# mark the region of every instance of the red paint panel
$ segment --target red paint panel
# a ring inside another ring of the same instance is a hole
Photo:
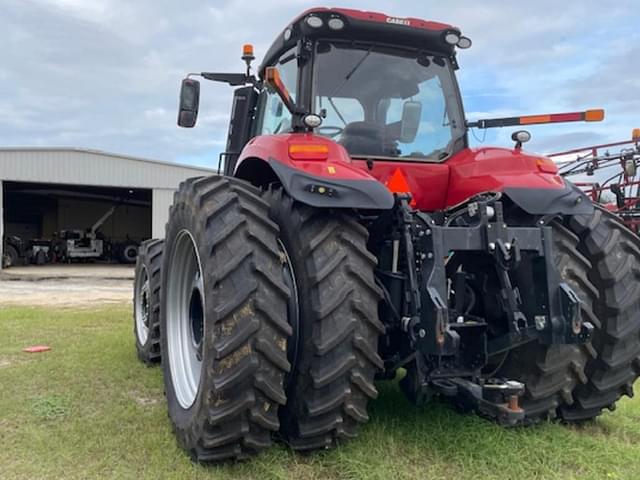
[[[555,189],[564,188],[564,182],[561,177],[553,173],[546,173],[539,170],[538,163],[543,157],[528,154],[519,150],[513,150],[498,148],[483,148],[479,149],[466,149],[457,154],[447,162],[451,170],[450,179],[450,185],[445,205],[449,207],[457,205],[480,193],[487,192],[499,192],[508,187],[542,189]]]
[[[394,24],[393,19],[399,19],[396,17],[389,16],[383,13],[357,10],[353,9],[337,8],[315,7],[307,10],[294,19],[293,24],[306,16],[313,13],[338,13],[354,19],[389,24]],[[441,30],[456,29],[453,26],[439,22],[429,21],[417,18],[409,17],[410,18],[398,18],[408,22],[405,26],[416,28],[439,31]]]
[[[336,8],[334,11],[349,17],[367,21],[371,21],[381,23],[388,23],[392,24],[397,23],[392,21],[398,18],[389,16],[383,13],[350,9]],[[430,30],[442,30],[454,28],[450,25],[432,21],[428,21],[412,17],[402,17],[397,20],[402,20],[409,23],[399,23],[402,25]]]
[[[444,209],[449,179],[449,166],[445,163],[428,163],[375,160],[370,174],[386,186],[390,182],[397,169],[401,170],[410,190],[417,209],[425,211],[432,211]],[[363,169],[369,171],[365,160],[354,160],[354,164]]]
[[[344,147],[325,137],[315,135],[308,133],[269,135],[255,137],[249,141],[242,151],[236,166],[236,172],[244,160],[255,158],[265,160],[274,159],[290,167],[295,168],[313,175],[329,179],[368,180],[374,179],[366,171],[355,166]],[[301,146],[306,144],[311,146],[324,145],[328,148],[327,160],[295,160],[289,157],[289,145]]]

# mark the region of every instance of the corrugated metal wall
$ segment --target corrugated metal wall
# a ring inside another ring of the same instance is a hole
[[[173,202],[174,190],[164,189],[154,189],[152,195],[152,238],[164,238],[165,230],[165,226],[168,220],[169,209]]]
[[[104,186],[120,187],[174,189],[183,180],[190,177],[211,174],[212,170],[126,157],[112,154],[86,150],[58,149],[12,149],[0,148],[0,180]]]

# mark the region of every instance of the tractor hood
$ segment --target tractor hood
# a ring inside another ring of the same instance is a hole
[[[443,163],[434,163],[375,160],[370,171],[376,179],[393,190],[394,185],[412,194],[414,207],[421,210],[433,211],[451,208],[461,204],[481,193],[494,192],[504,193],[528,213],[535,214],[558,213],[588,213],[592,210],[591,202],[583,193],[559,176],[557,167],[549,158],[515,149],[486,147],[463,149]],[[368,170],[365,160],[354,159],[354,164]]]

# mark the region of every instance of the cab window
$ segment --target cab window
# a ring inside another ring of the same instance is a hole
[[[258,124],[257,135],[267,135],[283,133],[290,133],[292,126],[292,118],[291,114],[280,99],[277,93],[268,91],[266,88],[261,94],[259,102],[260,120]],[[296,96],[297,78],[298,68],[295,48],[285,53],[280,59],[276,65],[279,71],[281,79],[289,92],[293,101],[295,102]]]

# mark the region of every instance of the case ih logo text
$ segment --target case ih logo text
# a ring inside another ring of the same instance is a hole
[[[386,19],[386,23],[387,23],[410,26],[410,21],[407,19],[398,18],[392,17],[387,17]]]

